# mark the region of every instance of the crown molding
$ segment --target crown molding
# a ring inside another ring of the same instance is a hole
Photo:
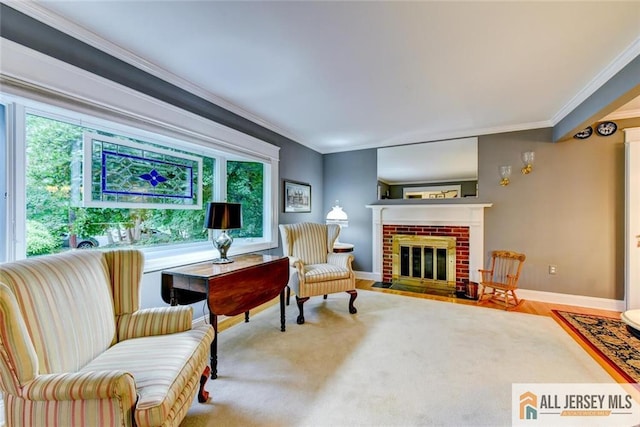
[[[590,96],[594,93],[640,54],[640,36],[635,41],[631,43],[629,47],[622,52],[606,67],[602,70],[580,91],[564,106],[555,114],[551,121],[554,126],[557,124],[580,105]]]
[[[327,154],[375,148],[379,148],[402,145],[406,145],[427,142],[431,142],[462,138],[477,137],[493,134],[513,132],[551,127],[553,126],[551,120],[512,125],[498,126],[486,128],[478,128],[461,131],[457,131],[417,134],[411,137],[391,138],[375,143],[349,147],[344,149],[326,150],[314,149],[322,154]]]
[[[602,119],[603,121],[612,120],[621,120],[631,118],[636,118],[640,117],[640,109],[631,109],[633,110],[629,110],[617,111],[612,113],[606,116]]]
[[[249,112],[221,97],[172,73],[124,48],[103,38],[95,33],[67,19],[39,4],[31,0],[26,1],[2,1],[10,7],[74,38],[150,74],[189,92],[196,96],[214,104],[296,142],[302,141],[298,136],[271,123]]]

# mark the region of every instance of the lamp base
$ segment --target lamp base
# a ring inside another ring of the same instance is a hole
[[[212,260],[213,265],[214,264],[224,264],[233,263],[234,261],[234,260],[227,258],[219,258]]]
[[[226,230],[223,230],[219,236],[213,240],[213,244],[215,248],[219,250],[220,254],[220,258],[214,259],[213,262],[215,264],[225,264],[234,262],[227,257],[227,252],[233,242],[233,238],[226,233]]]

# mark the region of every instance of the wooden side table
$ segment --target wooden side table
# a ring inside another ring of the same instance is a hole
[[[207,262],[162,271],[162,299],[171,305],[189,304],[206,299],[210,314],[210,323],[214,328],[216,335],[211,345],[211,378],[217,378],[217,315],[233,316],[245,312],[245,322],[249,322],[249,310],[258,306],[280,295],[280,303],[281,331],[285,332],[285,289],[289,279],[289,262],[287,257],[253,254],[231,257],[235,262],[227,264],[215,264]]]
[[[339,242],[335,244],[334,243],[333,252],[336,253],[342,253],[353,252],[354,248],[354,244],[346,243]]]

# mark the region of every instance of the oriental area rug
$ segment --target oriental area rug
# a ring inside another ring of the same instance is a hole
[[[622,380],[631,383],[640,383],[640,340],[632,335],[628,330],[626,324],[619,318],[615,318],[574,313],[556,310],[552,310],[555,317],[575,339],[579,341],[583,346],[599,356],[601,360],[609,365],[609,370],[619,375]]]
[[[280,332],[279,306],[273,306],[251,316],[249,323],[239,323],[220,332],[218,344],[218,378],[207,382],[210,400],[203,404],[194,401],[181,427],[228,426],[350,426],[502,426],[512,424],[512,383],[615,383],[614,379],[553,319],[549,317],[358,289],[357,314],[348,314],[348,294],[329,294],[327,300],[315,296],[305,303],[305,325],[296,325],[297,308],[294,303],[286,308],[286,332]]]

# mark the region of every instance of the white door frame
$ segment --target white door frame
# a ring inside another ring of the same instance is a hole
[[[640,308],[640,184],[640,128],[624,129],[625,135],[625,156],[626,160],[625,169],[625,306],[627,310]]]

